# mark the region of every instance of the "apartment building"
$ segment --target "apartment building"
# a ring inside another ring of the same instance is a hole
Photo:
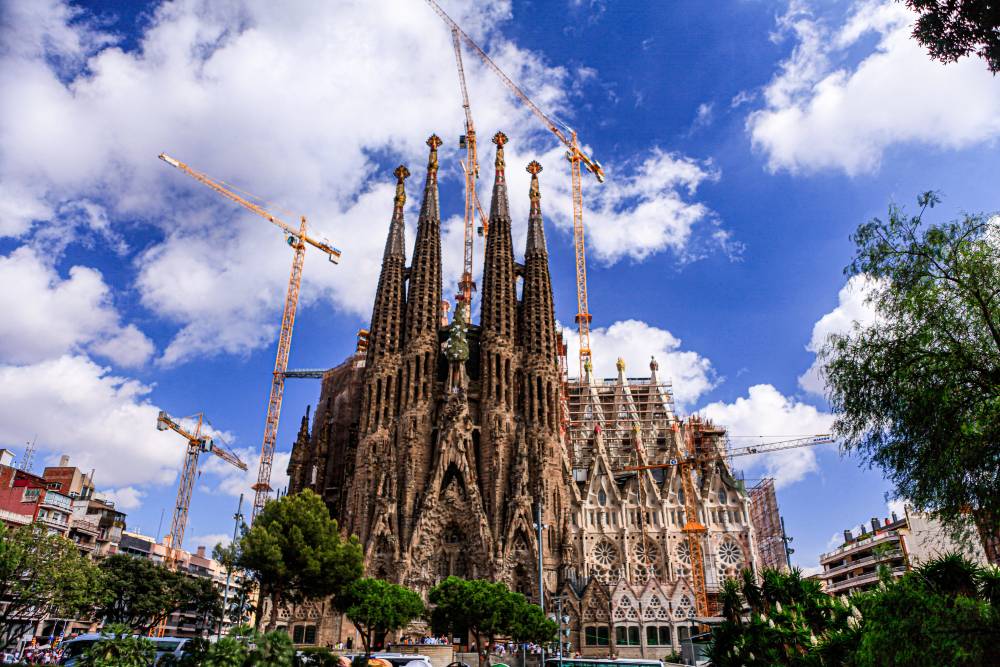
[[[941,523],[929,515],[905,507],[902,518],[893,512],[890,517],[880,520],[875,516],[855,530],[844,530],[844,543],[832,551],[819,556],[823,571],[817,575],[827,593],[833,595],[850,594],[874,587],[879,581],[882,567],[893,577],[899,577],[915,566],[939,555],[957,551],[976,561],[986,563],[986,557],[980,545],[974,541],[967,544],[957,542]]]

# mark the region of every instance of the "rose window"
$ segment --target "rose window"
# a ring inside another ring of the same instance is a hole
[[[617,555],[614,547],[608,541],[602,541],[595,546],[593,552],[593,557],[596,562],[601,565],[607,567],[611,566],[616,561]]]
[[[736,544],[731,541],[725,541],[719,548],[719,558],[722,563],[730,567],[734,567],[740,564],[742,557],[740,549]]]
[[[677,547],[676,552],[678,561],[683,564],[688,565],[691,563],[691,556],[689,544],[686,542],[682,542]]]
[[[635,554],[637,562],[643,565],[650,565],[655,563],[657,554],[655,546],[653,545],[640,542],[636,545]]]

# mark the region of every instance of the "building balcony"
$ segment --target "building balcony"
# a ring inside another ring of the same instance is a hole
[[[828,581],[826,592],[831,595],[849,591],[871,584],[879,582],[879,572],[875,571],[857,576],[848,578],[840,582],[834,583]],[[897,566],[889,569],[892,577],[901,577],[907,570],[906,566]]]
[[[878,534],[873,537],[871,534],[866,537],[855,540],[836,549],[820,556],[820,563],[825,564],[830,561],[838,559],[856,551],[864,550],[889,541],[899,541],[900,537],[898,531],[894,530],[890,530]]]
[[[69,529],[69,524],[64,521],[59,521],[51,517],[45,516],[46,517],[39,516],[36,521],[48,528],[53,529],[64,535]]]
[[[71,528],[76,531],[90,535],[94,537],[98,536],[100,533],[100,527],[95,523],[85,519],[74,518],[71,524]]]
[[[886,562],[902,558],[904,553],[899,549],[894,549],[877,557],[873,555],[854,560],[848,561],[842,564],[823,571],[818,575],[823,579],[829,579],[854,569],[879,562]]]

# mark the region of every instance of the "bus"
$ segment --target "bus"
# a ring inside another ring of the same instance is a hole
[[[662,667],[661,661],[654,659],[639,659],[621,658],[617,659],[583,658],[565,658],[561,659],[557,658],[548,658],[546,661],[546,667],[577,667]]]

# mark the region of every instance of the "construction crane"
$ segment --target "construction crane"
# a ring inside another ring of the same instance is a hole
[[[465,180],[464,237],[463,273],[459,282],[459,292],[456,296],[456,300],[464,302],[467,308],[471,309],[471,296],[476,287],[473,278],[473,261],[474,241],[473,228],[477,211],[481,218],[480,230],[484,235],[488,229],[488,224],[480,206],[476,192],[476,183],[479,177],[479,168],[475,130],[472,117],[462,58],[459,34],[457,28],[452,27],[452,41],[458,74],[465,117],[465,134],[460,137],[459,147],[466,149],[466,158],[462,163]]]
[[[571,165],[574,240],[575,252],[578,310],[576,317],[580,345],[579,358],[579,378],[584,378],[584,369],[591,363],[590,334],[591,316],[588,303],[583,215],[582,182],[582,167],[586,168],[601,184],[606,179],[601,164],[584,153],[581,148],[576,131],[564,123],[555,121],[541,110],[460,27],[434,0],[425,0],[451,29],[453,38],[460,37],[499,78],[502,82],[567,148],[567,158]],[[468,213],[468,200],[467,196],[467,217]]]
[[[197,476],[199,457],[204,452],[211,453],[244,472],[248,467],[237,455],[227,448],[216,445],[213,439],[202,433],[202,429],[205,424],[203,414],[199,413],[192,418],[196,420],[194,430],[188,430],[164,411],[160,411],[157,418],[156,426],[159,431],[171,430],[186,438],[188,445],[179,485],[171,526],[169,545],[171,551],[182,547],[194,483]],[[172,560],[168,553],[168,560]]]
[[[622,472],[634,472],[677,467],[682,485],[685,523],[682,529],[686,536],[690,560],[692,585],[695,595],[695,610],[699,616],[708,616],[709,612],[702,543],[707,529],[699,520],[692,475],[696,466],[719,456],[718,452],[699,452],[694,441],[694,429],[707,424],[693,419],[685,431],[685,451],[681,457],[672,459],[664,463],[623,467]],[[801,447],[813,446],[835,442],[828,433],[813,436],[727,449],[724,455],[729,458],[768,453]]]
[[[308,235],[306,217],[302,216],[297,229],[256,204],[244,198],[208,176],[165,154],[159,154],[161,159],[229,199],[266,219],[281,229],[286,234],[286,242],[294,249],[294,253],[278,340],[277,351],[268,404],[257,481],[253,486],[255,497],[251,515],[251,522],[259,514],[268,498],[271,489],[270,478],[277,437],[282,398],[295,317],[301,284],[306,245],[310,245],[325,254],[331,263],[337,264],[342,252],[325,240],[318,240]]]

